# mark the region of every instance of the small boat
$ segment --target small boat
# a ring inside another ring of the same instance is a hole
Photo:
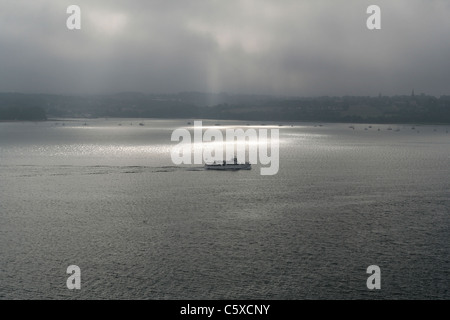
[[[144,126],[144,123],[139,123],[139,126]]]
[[[243,163],[245,164],[241,164],[237,162],[237,157],[234,157],[233,162],[234,163],[227,163],[224,159],[223,163],[218,163],[215,161],[211,164],[205,164],[205,169],[208,170],[219,170],[226,171],[247,170],[251,170],[251,164],[248,162]]]

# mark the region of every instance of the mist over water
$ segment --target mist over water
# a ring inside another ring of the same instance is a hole
[[[450,135],[446,126],[367,125],[327,124],[273,125],[280,130],[280,169],[275,176],[261,176],[258,163],[249,171],[226,172],[206,171],[198,165],[174,166],[171,161],[170,150],[176,143],[169,140],[174,129],[188,126],[186,120],[109,119],[105,120],[70,120],[33,123],[0,123],[0,298],[5,299],[389,299],[449,299],[450,267]],[[81,268],[81,290],[68,290],[66,268],[73,263]],[[381,267],[381,290],[368,290],[366,268],[374,264]],[[224,126],[246,128],[245,122],[219,121]],[[203,124],[214,126],[214,120]]]

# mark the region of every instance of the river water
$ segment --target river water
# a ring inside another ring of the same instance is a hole
[[[353,129],[347,124],[268,124],[250,123],[251,128],[279,129],[279,172],[274,175],[260,175],[260,164],[254,164],[252,170],[231,172],[205,171],[201,165],[174,165],[169,154],[176,143],[171,141],[172,130],[190,126],[182,120],[97,119],[87,120],[66,119],[61,121],[0,123],[0,299],[450,299],[450,128],[443,126],[428,126],[359,124]],[[69,290],[66,285],[68,265],[78,265],[81,270],[81,290]],[[370,264],[381,268],[381,290],[369,290],[366,285]],[[247,129],[247,123],[228,121],[208,121],[203,122],[218,129],[237,127]]]

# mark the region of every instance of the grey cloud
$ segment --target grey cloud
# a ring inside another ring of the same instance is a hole
[[[309,1],[291,0],[167,1],[65,1],[55,0],[29,1],[3,1],[0,13],[0,91],[64,93],[88,93],[113,92],[129,90],[147,92],[208,91],[226,91],[240,93],[263,93],[297,95],[342,95],[406,94],[414,87],[416,91],[437,95],[448,94],[450,83],[449,67],[450,45],[448,40],[450,4],[446,0],[423,1],[419,0],[375,1],[382,9],[382,30],[368,31],[365,25],[368,16],[365,11],[372,1]],[[66,9],[69,4],[78,4],[82,10],[82,31],[70,31],[65,27]]]

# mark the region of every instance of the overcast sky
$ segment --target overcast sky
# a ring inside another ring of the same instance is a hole
[[[122,91],[140,91],[146,93],[169,93],[183,91],[219,92],[306,96],[329,95],[378,95],[409,94],[414,87],[415,92],[437,95],[450,94],[450,0],[444,0],[349,0],[179,0],[94,1],[90,0],[0,0],[0,92],[55,93],[108,93]],[[66,26],[67,7],[72,4],[81,6],[81,30],[69,31]],[[367,30],[367,7],[373,3],[381,7],[381,30]]]

